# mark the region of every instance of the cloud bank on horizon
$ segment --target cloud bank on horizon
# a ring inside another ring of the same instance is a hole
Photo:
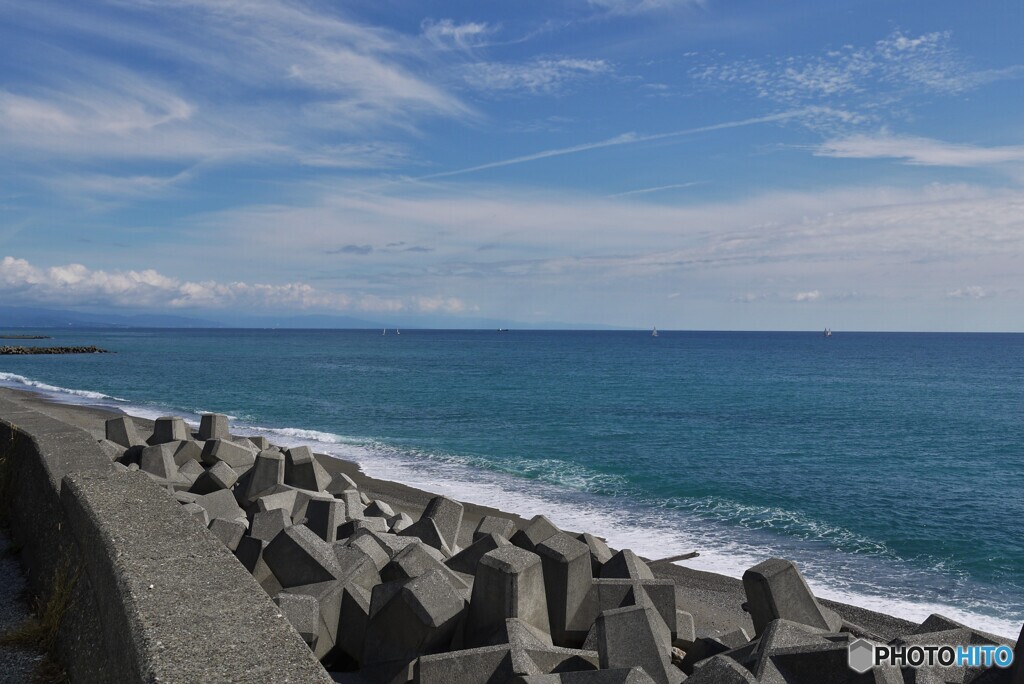
[[[1024,101],[1024,65],[1008,0],[969,6],[945,0],[917,8],[884,2],[724,2],[713,0],[525,0],[514,7],[467,2],[355,3],[343,8],[323,0],[100,0],[94,3],[0,1],[0,299],[9,303],[198,313],[244,307],[251,311],[422,313],[540,322],[555,320],[659,328],[1019,330],[1024,310],[1024,134],[1018,114]]]

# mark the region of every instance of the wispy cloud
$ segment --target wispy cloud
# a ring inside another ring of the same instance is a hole
[[[661,11],[686,7],[702,7],[706,4],[706,0],[588,0],[590,5],[604,9],[613,14],[627,15]]]
[[[819,290],[798,292],[793,295],[792,299],[797,302],[813,302],[821,299],[821,294]]]
[[[436,21],[428,19],[423,21],[421,28],[424,37],[437,48],[448,50],[457,50],[468,52],[485,45],[489,37],[495,34],[500,27],[490,25],[486,22],[471,22],[457,23],[450,19],[443,19]]]
[[[714,63],[694,68],[691,73],[696,79],[751,87],[759,97],[795,104],[816,101],[824,97],[869,93],[878,90],[878,86],[887,86],[885,96],[891,96],[891,90],[920,89],[935,92],[960,92],[972,85],[972,78],[964,59],[951,47],[951,32],[935,32],[912,38],[900,32],[895,33],[867,47],[848,45],[821,54]]]
[[[65,196],[73,198],[82,197],[107,199],[140,198],[164,194],[171,188],[192,178],[192,171],[187,169],[177,173],[163,176],[144,174],[140,175],[80,174],[55,175],[42,181]]]
[[[0,260],[0,292],[27,302],[66,305],[99,305],[130,308],[149,307],[181,309],[205,309],[242,308],[270,311],[298,309],[325,311],[407,311],[460,313],[467,305],[459,298],[413,296],[408,298],[384,297],[374,294],[348,294],[319,290],[306,283],[298,282],[279,284],[185,280],[165,275],[153,269],[117,271],[94,270],[80,264],[70,264],[46,268],[35,266],[26,260],[7,256]]]
[[[954,48],[951,31],[933,32],[915,36],[898,31],[870,45],[846,45],[817,54],[728,61],[718,57],[692,69],[690,74],[695,80],[719,87],[737,87],[747,89],[761,99],[789,106],[818,106],[849,113],[847,121],[831,117],[822,121],[810,115],[804,122],[817,128],[835,128],[835,124],[855,124],[876,123],[910,98],[932,95],[956,95],[998,79],[1018,77],[1022,73],[1020,67],[1013,65],[1004,69],[981,71],[972,69],[970,61]]]
[[[61,76],[51,77],[46,85],[24,88],[18,93],[10,89],[0,90],[0,140],[11,155],[21,150],[70,158],[157,158],[174,159],[221,156],[227,154],[247,153],[268,148],[265,142],[224,135],[217,122],[208,119],[198,120],[196,104],[182,97],[160,81],[105,62],[83,58],[64,69]]]
[[[469,85],[482,90],[497,92],[526,93],[533,94],[542,93],[549,94],[564,90],[570,83],[611,73],[615,70],[610,63],[602,59],[556,58],[542,58],[523,63],[478,62],[465,66],[464,77]]]
[[[947,293],[947,297],[955,299],[981,299],[987,297],[990,293],[980,286],[968,286],[970,287],[958,288]]]
[[[387,291],[400,291],[411,285],[452,288],[452,295],[465,297],[487,288],[522,287],[544,292],[543,298],[587,282],[601,288],[632,290],[654,278],[671,280],[674,289],[720,290],[723,302],[750,292],[776,292],[775,301],[812,301],[834,292],[863,291],[868,295],[906,289],[945,293],[962,286],[949,280],[950,274],[1019,280],[1019,261],[1024,255],[1024,193],[962,185],[928,185],[915,189],[864,187],[798,193],[778,192],[740,200],[690,203],[678,206],[648,202],[639,218],[635,202],[622,199],[459,185],[401,196],[339,191],[325,195],[315,207],[260,209],[214,215],[207,220],[226,229],[228,243],[244,238],[254,251],[273,253],[281,265],[307,262],[309,253],[337,247],[336,235],[347,235],[354,245],[373,244],[373,240],[413,244],[429,235],[433,251],[414,255],[374,253],[378,268],[364,272],[348,262],[339,277],[362,278]]]
[[[298,158],[312,164],[352,169],[378,165],[373,149],[360,156],[354,148],[388,129],[414,130],[427,117],[466,119],[476,114],[455,95],[425,75],[429,57],[420,37],[360,24],[330,8],[275,0],[154,0],[127,2],[110,1],[87,9],[44,2],[10,5],[5,10],[10,26],[42,26],[70,37],[59,44],[32,43],[34,60],[18,64],[24,78],[0,91],[0,134],[7,150],[43,151],[66,158],[229,158],[259,154]],[[110,50],[91,50],[97,42],[114,48],[123,47],[174,68],[159,71],[178,75],[173,83],[140,65],[114,62]],[[318,152],[319,133],[328,128],[353,137],[337,143],[333,154]]]
[[[933,139],[910,136],[899,136],[882,133],[875,135],[855,135],[829,140],[814,148],[814,153],[819,156],[868,159],[873,158],[899,159],[909,164],[936,166],[969,167],[988,166],[1024,161],[1024,145],[983,147],[975,145],[951,143]]]

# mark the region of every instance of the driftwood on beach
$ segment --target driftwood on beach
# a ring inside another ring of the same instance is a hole
[[[324,666],[347,681],[436,684],[515,682],[523,684],[669,684],[870,682],[900,684],[940,675],[915,669],[907,680],[898,667],[877,667],[868,676],[851,669],[851,652],[885,640],[819,603],[792,561],[770,559],[746,571],[742,580],[754,632],[698,633],[683,589],[672,580],[656,578],[650,566],[696,555],[685,554],[647,563],[629,550],[614,551],[593,534],[564,532],[541,514],[522,525],[501,516],[484,516],[470,536],[462,528],[464,505],[445,497],[433,497],[417,520],[366,494],[343,472],[331,477],[308,447],[280,448],[263,437],[232,436],[226,415],[206,414],[196,433],[179,417],[157,418],[151,436],[142,440],[129,416],[107,420],[103,447],[117,470],[141,471],[172,492],[185,511],[223,543],[248,570]],[[913,630],[887,641],[891,644],[996,644],[987,635],[935,614]],[[997,682],[1003,673],[967,667],[956,673],[956,682]]]
[[[109,351],[93,346],[77,346],[43,347],[7,346],[0,346],[0,355],[28,355],[51,354],[82,354],[109,353]]]

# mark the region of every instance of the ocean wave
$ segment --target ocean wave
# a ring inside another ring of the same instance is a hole
[[[655,559],[697,550],[701,556],[685,562],[684,566],[737,578],[748,568],[768,558],[782,556],[794,558],[818,596],[920,622],[935,611],[983,630],[1012,638],[1018,634],[1021,622],[993,614],[1014,610],[993,597],[954,604],[940,600],[941,592],[929,599],[916,585],[935,579],[925,570],[907,568],[902,561],[870,554],[840,551],[829,545],[808,555],[798,539],[780,539],[763,528],[763,536],[752,538],[728,527],[725,521],[708,521],[684,509],[643,505],[628,499],[603,497],[588,492],[574,491],[547,481],[527,480],[496,471],[483,471],[448,455],[427,459],[393,448],[376,449],[372,444],[333,444],[327,451],[339,457],[358,462],[370,477],[392,480],[468,502],[489,506],[528,518],[542,513],[564,530],[589,531],[604,537],[613,548],[630,548],[644,557]],[[774,510],[762,517],[796,522],[803,526],[809,538],[815,530],[840,537],[853,533]],[[854,537],[866,549],[878,550],[884,546]],[[858,582],[844,581],[843,576],[858,577]]]
[[[12,373],[0,372],[0,384],[5,384],[11,386],[22,386],[29,387],[50,393],[104,401],[126,402],[127,400],[98,392],[61,387],[38,381]]]
[[[865,537],[843,527],[831,524],[799,512],[777,507],[746,504],[718,497],[709,496],[690,501],[677,501],[677,505],[701,516],[744,527],[748,529],[777,531],[798,539],[809,540],[827,540],[843,550],[855,553],[885,556],[896,558],[895,553],[883,542]]]
[[[509,457],[500,459],[441,451],[434,451],[400,446],[376,440],[362,442],[365,447],[383,456],[415,462],[430,462],[440,467],[465,468],[502,475],[507,475],[585,493],[618,496],[629,493],[627,480],[619,475],[599,472],[583,464],[548,458]]]
[[[336,445],[352,441],[352,439],[337,434],[315,430],[296,428],[272,428],[257,426],[253,426],[248,429],[257,434],[280,435],[286,439],[294,442],[294,444],[279,444],[283,446],[288,446],[309,443],[327,445]]]

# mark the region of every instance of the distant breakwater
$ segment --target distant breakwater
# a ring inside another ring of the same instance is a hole
[[[95,346],[51,347],[4,346],[0,348],[0,355],[23,355],[46,354],[63,354],[112,353],[107,350]]]

